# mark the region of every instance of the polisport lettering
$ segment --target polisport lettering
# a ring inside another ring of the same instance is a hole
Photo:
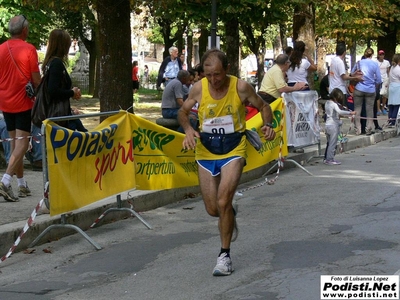
[[[54,157],[54,163],[58,164],[58,158],[56,154],[56,150],[66,146],[66,156],[69,161],[71,161],[77,157],[87,157],[102,152],[103,148],[112,149],[114,141],[113,138],[118,127],[116,124],[110,124],[109,128],[105,128],[100,131],[86,132],[80,132],[76,131],[72,132],[62,127],[54,126],[51,128],[50,137],[51,145],[53,149]]]

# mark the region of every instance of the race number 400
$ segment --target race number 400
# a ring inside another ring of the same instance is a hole
[[[321,275],[321,286],[320,284],[321,299],[383,299],[399,299],[399,275]]]

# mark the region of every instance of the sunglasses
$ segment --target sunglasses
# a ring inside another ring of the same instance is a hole
[[[25,15],[20,15],[24,18],[21,28],[22,31],[24,29],[24,25],[26,21],[27,23],[27,19]]]

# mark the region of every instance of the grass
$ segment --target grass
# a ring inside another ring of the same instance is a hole
[[[140,88],[137,94],[137,99],[133,100],[134,102],[134,113],[148,120],[155,122],[156,119],[161,117],[161,95],[162,95],[159,91],[150,89]],[[100,106],[98,98],[93,98],[92,95],[84,94],[86,95],[82,95],[82,99],[78,101],[74,101],[71,103],[73,107],[77,107],[82,113],[94,113],[100,111]],[[94,127],[87,123],[90,121],[85,121],[87,126]],[[93,123],[98,123],[97,118]]]

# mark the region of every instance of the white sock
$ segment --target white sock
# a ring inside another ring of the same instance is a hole
[[[2,178],[1,182],[7,187],[9,187],[11,185],[12,177],[13,176],[9,176],[11,175],[5,173]]]
[[[26,182],[24,178],[24,177],[20,178],[17,178],[17,180],[18,186],[22,186],[26,187]]]

